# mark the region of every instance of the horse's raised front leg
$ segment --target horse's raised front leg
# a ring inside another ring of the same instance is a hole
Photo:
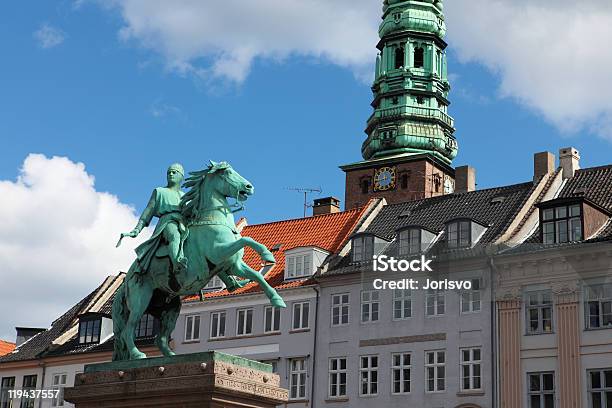
[[[156,339],[156,344],[165,357],[176,355],[171,349],[169,345],[170,336],[175,327],[178,318],[180,313],[181,307],[180,297],[176,296],[169,303],[165,305],[164,309],[161,313],[160,322],[160,332]]]
[[[227,259],[246,246],[250,247],[259,254],[262,260],[268,263],[277,263],[272,253],[268,250],[266,246],[249,237],[242,237],[239,239],[230,243],[221,243],[215,246],[215,257],[222,259]]]
[[[232,270],[231,273],[237,276],[251,280],[257,282],[260,286],[266,295],[270,299],[270,303],[274,306],[280,308],[285,308],[286,305],[282,298],[278,294],[275,289],[271,287],[262,274],[256,271],[249,267],[246,263],[241,260]]]

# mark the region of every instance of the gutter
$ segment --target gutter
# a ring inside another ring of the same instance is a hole
[[[317,287],[312,287],[316,293],[315,311],[314,332],[314,337],[313,354],[312,363],[313,361],[311,388],[310,392],[311,408],[315,407],[314,391],[315,387],[314,385],[316,368],[316,358],[317,342],[318,320],[319,301],[320,297],[320,293]]]
[[[496,289],[494,284],[495,264],[493,255],[489,255],[490,282],[491,286],[491,295],[492,297],[491,302],[492,306],[491,321],[491,328],[490,333],[492,342],[491,347],[491,372],[493,376],[491,398],[491,406],[496,407],[501,406],[497,390],[500,377],[499,367],[495,357],[499,355],[499,344],[498,339],[499,334],[497,328],[497,312],[498,314],[496,303]]]
[[[42,367],[42,373],[41,378],[40,389],[42,390],[46,389],[44,387],[46,369],[46,365],[44,361],[40,361],[42,362],[39,362],[39,366]],[[42,406],[43,399],[42,397],[38,399],[38,408],[41,408]]]

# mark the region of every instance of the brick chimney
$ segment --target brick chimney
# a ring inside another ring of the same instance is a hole
[[[474,168],[469,166],[463,166],[455,168],[455,193],[461,193],[475,191],[476,187],[476,172]]]
[[[551,174],[556,170],[555,161],[555,155],[550,152],[542,152],[534,154],[534,182],[538,181],[541,177],[547,174]]]
[[[334,197],[328,197],[324,198],[316,199],[315,198],[313,208],[313,216],[336,213],[340,211],[340,200]]]
[[[560,166],[563,172],[563,179],[568,179],[573,177],[576,170],[580,169],[580,155],[579,151],[572,147],[568,147],[560,149],[559,155],[560,159]]]

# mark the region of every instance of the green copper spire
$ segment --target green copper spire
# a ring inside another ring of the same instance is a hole
[[[447,77],[446,44],[443,39],[446,33],[442,0],[384,0],[383,19],[379,29],[380,41],[378,45],[380,52],[377,58],[375,80],[372,88],[374,95],[372,105],[375,110],[367,123],[366,132],[368,136],[362,147],[362,155],[366,160],[395,155],[431,154],[449,165],[456,156],[458,148],[454,133],[454,121],[448,114],[450,84]]]

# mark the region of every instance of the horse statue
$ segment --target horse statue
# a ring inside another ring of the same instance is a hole
[[[251,281],[258,283],[274,307],[286,308],[283,300],[258,271],[251,268],[243,261],[244,247],[251,247],[260,257],[265,265],[275,263],[274,255],[263,245],[248,237],[242,237],[235,228],[234,212],[241,210],[244,202],[255,192],[253,186],[227,163],[211,162],[206,169],[190,173],[183,186],[190,191],[180,197],[179,211],[172,215],[175,220],[179,220],[185,230],[182,235],[181,250],[186,261],[183,267],[174,267],[162,234],[157,237],[159,244],[145,262],[139,257],[133,262],[115,296],[112,309],[114,336],[114,348],[113,361],[147,358],[145,354],[138,350],[134,342],[135,330],[145,312],[159,319],[160,329],[155,342],[165,357],[176,354],[170,349],[169,340],[180,313],[182,297],[201,294],[201,290],[216,274],[226,283],[228,290],[234,290]],[[237,203],[229,205],[228,198],[234,198]],[[244,278],[238,282],[234,277]]]

